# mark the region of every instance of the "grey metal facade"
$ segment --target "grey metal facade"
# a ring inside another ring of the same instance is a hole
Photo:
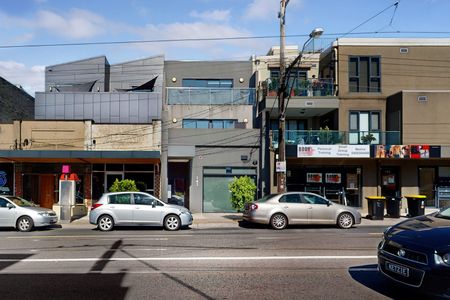
[[[71,93],[55,93],[36,93],[35,120],[93,120],[98,123],[149,123],[156,119],[161,119],[162,102],[160,93],[124,92],[117,92],[113,93],[109,92]]]
[[[93,58],[46,67],[46,92],[36,93],[35,110],[35,119],[40,120],[93,120],[99,123],[149,123],[156,119],[161,119],[164,56],[158,56],[114,65],[110,65],[105,56]],[[147,90],[133,91],[133,89],[150,81],[156,77],[155,84],[151,91]]]

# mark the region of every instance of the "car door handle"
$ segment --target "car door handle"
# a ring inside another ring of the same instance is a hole
[[[141,208],[139,207],[135,207],[135,209],[139,210]]]
[[[311,206],[309,207],[307,208],[309,209],[313,209],[313,207]]]
[[[110,206],[111,209],[114,209],[116,207],[114,206]]]
[[[289,207],[288,206],[284,206],[283,208],[288,209]]]

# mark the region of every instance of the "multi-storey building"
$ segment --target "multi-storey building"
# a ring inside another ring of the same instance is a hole
[[[36,93],[35,110],[35,121],[15,121],[9,124],[2,124],[0,159],[0,170],[8,165],[8,178],[15,194],[23,195],[44,207],[51,207],[58,203],[58,182],[64,165],[70,165],[72,173],[77,174],[77,202],[88,205],[107,191],[115,179],[134,179],[140,189],[160,196],[160,175],[161,123],[163,72],[163,55],[114,65],[109,64],[105,56],[46,67],[45,74],[46,92]],[[19,146],[13,149],[16,140]]]
[[[235,176],[248,175],[258,181],[259,132],[256,128],[255,82],[251,61],[165,61],[165,82],[166,90],[163,110],[162,153],[162,179],[163,198],[179,197],[193,212],[230,212],[234,211],[231,205],[228,184]]]
[[[293,78],[314,92],[298,94],[296,90],[299,84],[295,83],[287,109],[286,151],[287,155],[287,190],[301,190],[314,191],[336,201],[343,201],[343,191],[350,205],[366,208],[365,197],[372,195],[397,196],[420,193],[427,196],[426,204],[433,207],[447,204],[449,197],[444,192],[438,193],[439,187],[449,185],[450,163],[448,152],[450,137],[447,133],[449,124],[447,99],[450,94],[448,88],[450,81],[449,57],[450,39],[353,39],[343,38],[337,40],[327,49],[321,53],[318,65],[318,76],[309,82],[298,76]],[[269,158],[272,169],[276,158],[277,108],[270,84],[275,81],[270,77],[267,95],[260,103],[262,113],[270,116],[275,125],[271,133],[276,136],[266,149],[274,150]],[[275,190],[276,181],[272,179],[271,190]]]

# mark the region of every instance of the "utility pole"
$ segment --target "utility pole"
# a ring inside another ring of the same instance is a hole
[[[280,23],[280,79],[278,93],[278,106],[279,116],[278,139],[278,150],[277,173],[277,189],[278,193],[284,193],[286,190],[286,166],[285,143],[285,114],[286,106],[285,108],[286,88],[286,80],[285,51],[285,19],[286,7],[289,1],[290,0],[280,0],[280,11],[279,15]]]

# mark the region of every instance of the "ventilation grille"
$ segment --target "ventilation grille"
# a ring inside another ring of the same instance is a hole
[[[427,102],[428,101],[428,97],[423,95],[422,96],[418,96],[417,99],[419,102]]]
[[[400,48],[400,53],[405,54],[409,52],[409,49],[407,48]]]

